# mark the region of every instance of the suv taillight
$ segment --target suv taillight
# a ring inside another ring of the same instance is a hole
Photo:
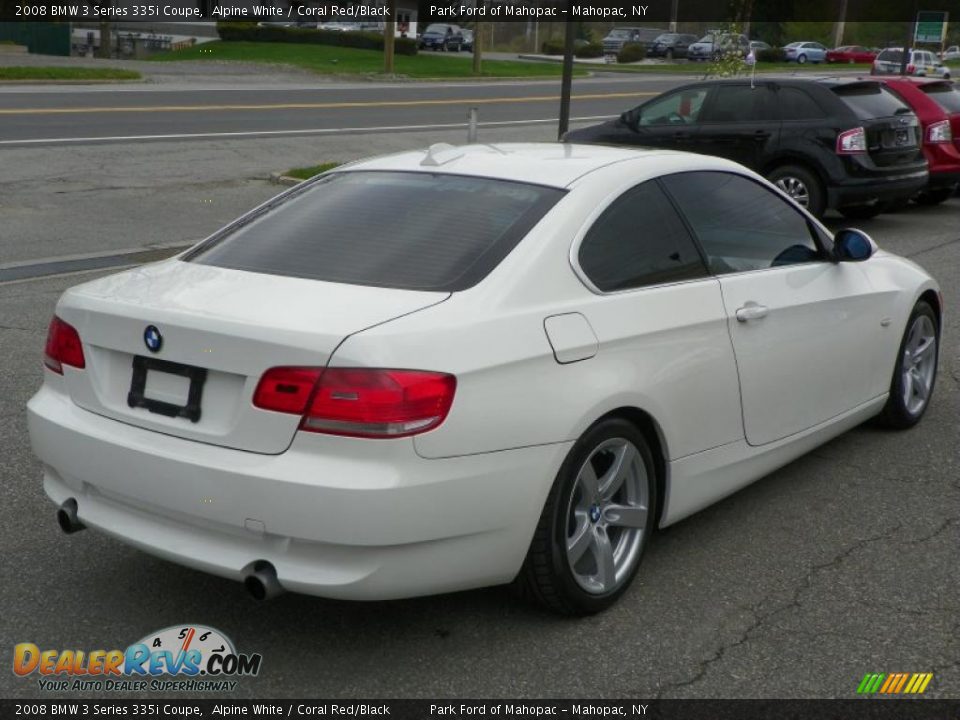
[[[865,154],[867,150],[866,133],[863,127],[858,127],[840,133],[837,138],[836,145],[836,154],[841,155]]]
[[[952,143],[952,132],[949,119],[932,123],[928,126],[927,133],[927,143]]]
[[[63,374],[63,364],[80,369],[85,368],[85,359],[79,334],[76,329],[55,315],[49,324],[44,356],[44,365],[51,370],[59,374]]]
[[[254,394],[254,405],[263,409],[302,415],[300,429],[307,431],[364,438],[394,438],[415,435],[435,428],[443,422],[451,408],[456,386],[456,378],[450,374],[413,370],[350,368],[311,368],[279,367],[268,370],[261,379]]]

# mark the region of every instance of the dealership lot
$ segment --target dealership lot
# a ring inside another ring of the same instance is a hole
[[[522,604],[503,588],[391,603],[348,604],[288,594],[265,606],[250,601],[241,586],[154,559],[92,531],[66,537],[57,529],[28,444],[23,406],[41,380],[40,354],[47,323],[60,291],[90,274],[0,285],[0,441],[6,460],[0,472],[5,491],[0,516],[9,580],[2,586],[0,632],[8,643],[33,642],[44,648],[122,648],[158,628],[194,621],[221,629],[241,650],[265,656],[261,675],[241,681],[237,696],[360,696],[851,697],[865,672],[934,672],[928,696],[960,696],[960,633],[956,552],[960,538],[960,460],[956,443],[960,410],[960,324],[953,309],[960,305],[960,197],[937,208],[917,208],[859,223],[884,248],[913,258],[934,274],[944,289],[946,324],[936,396],[921,426],[904,434],[859,427],[735,496],[656,536],[637,582],[617,606],[601,616],[575,621],[559,619]],[[155,144],[148,146],[6,149],[12,160],[0,179],[15,229],[32,227],[32,236],[17,244],[18,261],[197,238],[278,189],[263,177],[305,160],[344,160],[371,153],[371,135],[335,138]],[[396,134],[376,139],[376,152],[463,139],[461,132]],[[0,696],[39,696],[36,680],[0,673]],[[552,127],[487,130],[482,140],[549,139]],[[54,207],[53,227],[40,221]]]

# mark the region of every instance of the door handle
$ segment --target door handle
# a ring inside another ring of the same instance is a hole
[[[750,321],[764,318],[768,313],[768,307],[752,302],[746,302],[744,306],[737,309],[735,314],[738,321],[743,323]]]

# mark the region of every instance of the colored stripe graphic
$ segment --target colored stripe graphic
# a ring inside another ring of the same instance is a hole
[[[923,694],[933,677],[933,673],[866,673],[855,691],[859,694],[871,694],[875,693],[888,694]]]

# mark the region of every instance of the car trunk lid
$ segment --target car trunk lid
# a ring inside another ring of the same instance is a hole
[[[387,289],[277,276],[171,260],[88,283],[66,292],[56,312],[79,331],[86,359],[86,369],[65,372],[66,386],[74,402],[87,410],[146,429],[201,442],[270,454],[282,453],[289,445],[300,422],[299,416],[259,409],[252,404],[253,393],[263,372],[274,366],[325,366],[336,347],[351,334],[444,301],[450,293]]]

